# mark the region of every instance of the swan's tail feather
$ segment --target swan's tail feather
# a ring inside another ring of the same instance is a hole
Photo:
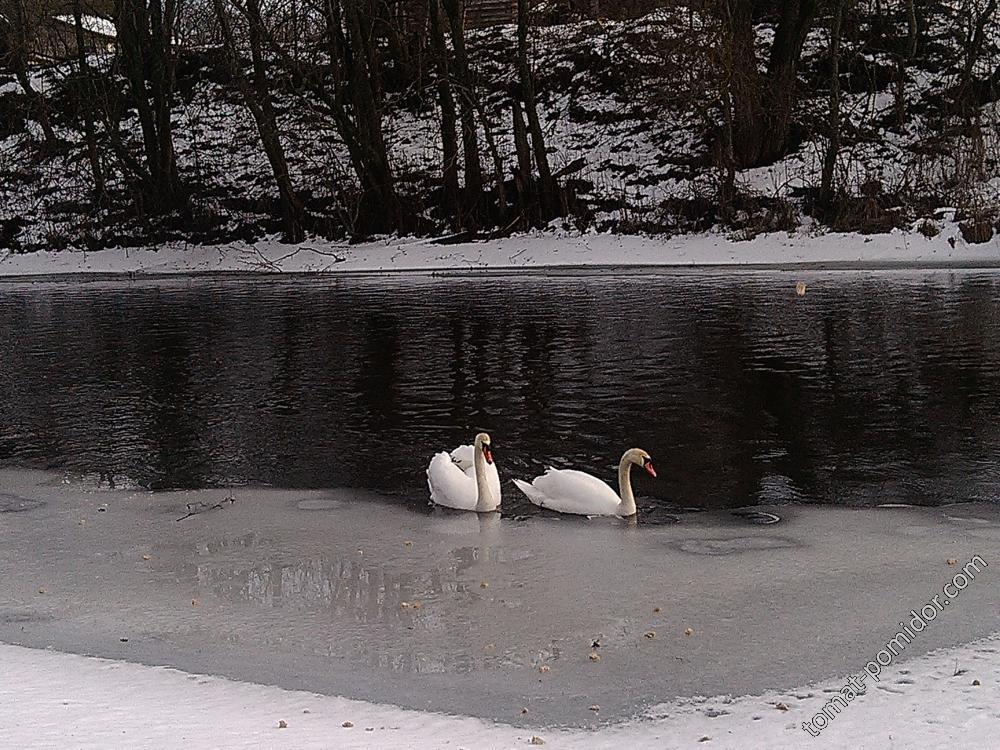
[[[545,496],[540,492],[531,484],[522,480],[516,479],[511,480],[517,487],[532,503],[541,507],[544,507]]]
[[[430,497],[429,502],[432,504],[436,503],[437,501],[436,493],[429,470],[427,472],[427,483]]]
[[[430,495],[430,504],[437,504],[441,502],[443,498],[438,493],[434,485],[432,472],[435,470],[435,464],[444,461],[451,462],[451,457],[447,452],[442,452],[434,455],[426,471],[427,477],[427,483]]]

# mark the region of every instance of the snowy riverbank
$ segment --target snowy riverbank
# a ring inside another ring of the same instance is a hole
[[[991,267],[1000,265],[1000,236],[984,244],[966,244],[956,224],[943,223],[937,236],[929,238],[918,232],[895,231],[877,235],[799,232],[762,235],[748,241],[738,241],[721,234],[683,235],[674,238],[556,232],[521,235],[492,241],[443,244],[427,239],[394,239],[358,244],[315,242],[290,247],[277,241],[219,246],[193,246],[171,245],[156,249],[117,248],[93,252],[71,251],[0,254],[0,276],[10,277],[67,274],[175,274],[220,272],[309,273],[475,272],[554,269],[727,267],[778,268]]]
[[[122,662],[0,645],[0,733],[6,746],[25,748],[186,748],[338,748],[342,750],[462,747],[481,750],[545,745],[552,748],[632,748],[636,750],[693,747],[776,750],[821,747],[918,748],[956,743],[962,747],[987,747],[992,742],[1000,713],[1000,639],[994,638],[924,656],[886,670],[879,685],[851,703],[813,740],[802,728],[822,698],[841,688],[844,682],[835,680],[789,692],[739,698],[689,699],[656,706],[646,716],[624,724],[588,730],[517,727],[473,718],[399,709],[393,707]]]

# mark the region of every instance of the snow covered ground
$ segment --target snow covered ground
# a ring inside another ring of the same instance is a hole
[[[554,748],[662,750],[693,747],[774,750],[831,747],[885,748],[990,747],[1000,720],[1000,637],[924,656],[883,672],[880,684],[851,703],[815,739],[802,728],[825,695],[842,687],[843,681],[834,680],[793,691],[738,698],[693,698],[660,705],[643,717],[624,724],[591,730],[515,727],[473,718],[399,709],[394,707],[109,660],[0,645],[0,745],[12,748],[186,748],[317,748],[362,749],[515,748],[542,744]]]
[[[220,246],[169,245],[158,249],[111,249],[94,252],[71,251],[0,254],[0,276],[26,276],[56,274],[157,274],[215,272],[290,272],[319,273],[462,272],[623,267],[741,266],[746,267],[914,267],[929,266],[990,267],[1000,265],[1000,236],[982,244],[966,244],[956,224],[944,222],[938,235],[930,239],[918,232],[898,231],[877,235],[802,232],[761,235],[746,242],[713,233],[679,236],[672,238],[589,233],[581,234],[557,231],[516,236],[492,241],[442,244],[426,239],[396,239],[360,244],[307,242],[300,246],[287,246],[276,241]]]

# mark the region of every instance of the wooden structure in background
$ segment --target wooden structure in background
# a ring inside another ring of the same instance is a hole
[[[465,15],[466,27],[470,29],[482,28],[494,25],[515,23],[516,19],[516,0],[465,0]]]

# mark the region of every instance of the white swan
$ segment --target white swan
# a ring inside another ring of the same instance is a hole
[[[623,454],[618,469],[620,497],[603,481],[587,473],[575,470],[548,469],[544,474],[535,478],[531,484],[517,479],[512,480],[533,504],[558,512],[597,516],[601,515],[629,517],[635,515],[637,511],[630,478],[631,466],[636,465],[643,467],[650,476],[657,477],[649,453],[634,447]]]
[[[480,432],[476,437],[474,445],[460,446],[451,453],[441,452],[433,456],[427,469],[428,485],[433,503],[454,509],[481,512],[491,512],[499,509],[501,498],[500,481],[492,456],[490,435]]]

